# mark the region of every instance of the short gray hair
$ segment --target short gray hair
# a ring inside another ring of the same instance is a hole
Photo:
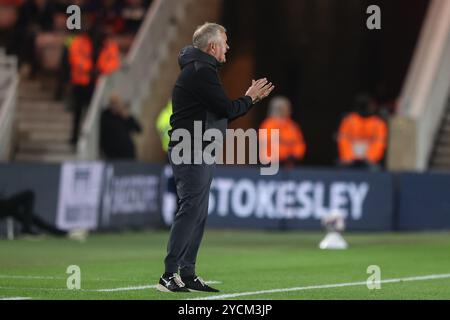
[[[206,49],[206,48],[213,38],[217,37],[220,31],[226,33],[226,29],[222,26],[218,24],[214,23],[207,22],[202,25],[197,27],[193,35],[193,46],[200,49]]]

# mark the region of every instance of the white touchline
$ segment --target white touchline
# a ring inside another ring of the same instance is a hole
[[[351,286],[366,285],[368,281],[362,281],[358,282],[340,283],[334,284],[330,284],[310,286],[299,287],[285,288],[265,290],[249,292],[234,293],[202,297],[197,297],[189,300],[214,300],[232,298],[243,296],[247,296],[258,295],[283,292],[298,291],[318,289],[322,289],[344,287]],[[434,275],[430,275],[410,277],[381,280],[380,283],[392,283],[414,281],[420,281],[438,279],[450,278],[450,274],[436,274]]]
[[[66,280],[67,278],[68,277],[48,276],[43,276],[23,275],[0,275],[0,279],[4,278],[5,279],[31,279],[52,280]],[[124,281],[123,279],[119,279],[99,278],[82,278],[86,281]]]
[[[75,291],[86,292],[114,292],[129,291],[133,291],[149,289],[155,288],[158,286],[156,285],[142,285],[138,286],[122,287],[117,288],[95,289],[87,289],[73,290],[65,288],[47,288],[25,287],[10,287],[0,286],[0,289],[12,289],[33,290],[56,291],[70,291],[77,292]],[[222,283],[221,281],[206,281],[207,284],[217,284]]]
[[[0,298],[0,300],[30,300],[33,298],[27,297],[6,297],[4,298]]]
[[[152,288],[156,288],[156,285],[142,285],[140,286],[135,286],[118,288],[100,289],[82,289],[82,291],[97,292],[116,292],[125,291],[142,290]]]
[[[119,288],[101,289],[90,289],[84,290],[82,291],[101,292],[107,292],[126,291],[141,290],[155,288],[158,286],[156,285],[144,285],[140,286],[136,286]],[[206,281],[207,284],[216,284],[221,283],[220,281]]]
[[[4,278],[9,279],[7,278],[14,279],[39,279],[54,280],[58,280],[67,279],[64,277],[44,276],[18,275],[0,275],[0,278]]]

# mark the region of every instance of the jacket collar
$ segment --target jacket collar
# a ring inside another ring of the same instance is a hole
[[[207,63],[211,65],[215,68],[221,67],[221,63],[214,57],[191,45],[186,47],[182,49],[179,55],[178,60],[180,67],[183,68],[188,64],[196,61],[201,62]]]

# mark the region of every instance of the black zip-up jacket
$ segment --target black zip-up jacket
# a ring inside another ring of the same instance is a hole
[[[173,112],[170,120],[171,128],[168,134],[172,137],[173,131],[177,129],[184,129],[188,130],[193,140],[194,136],[194,121],[202,121],[202,134],[206,129],[213,128],[219,129],[224,135],[228,122],[247,113],[252,105],[252,98],[249,96],[244,96],[236,100],[230,100],[226,95],[218,76],[218,68],[220,64],[214,57],[192,46],[183,48],[178,58],[181,72],[175,84],[172,95],[172,100]],[[178,142],[170,140],[169,146],[174,147]]]

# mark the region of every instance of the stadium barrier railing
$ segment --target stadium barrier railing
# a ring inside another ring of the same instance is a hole
[[[450,91],[450,1],[444,0],[433,0],[430,5],[400,97],[398,114],[390,122],[390,138],[388,154],[388,167],[393,170],[418,170],[422,171],[427,169],[436,135],[444,113]]]
[[[19,82],[19,77],[17,71],[17,59],[12,56],[7,56],[4,54],[0,54],[0,72],[1,76],[0,81],[0,128],[0,161],[6,161],[10,160],[12,146],[14,138],[14,124],[16,112],[18,86]]]

